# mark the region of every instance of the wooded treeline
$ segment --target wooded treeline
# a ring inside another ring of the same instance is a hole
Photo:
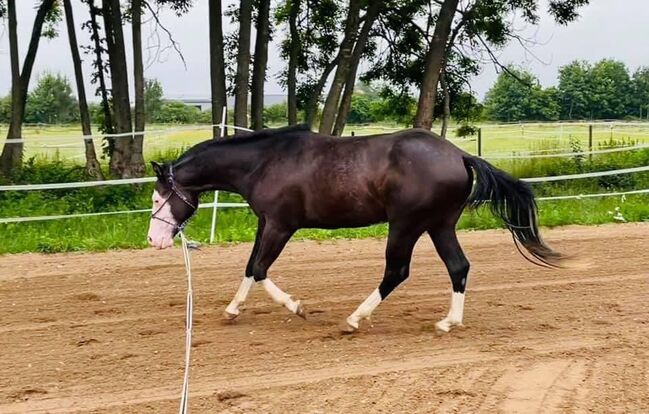
[[[228,95],[235,97],[234,123],[242,127],[263,128],[264,86],[268,76],[278,76],[288,92],[288,120],[290,124],[305,122],[325,134],[341,135],[348,117],[355,85],[359,79],[381,85],[381,95],[392,100],[396,106],[413,95],[418,96],[412,126],[430,129],[435,118],[442,118],[447,123],[456,100],[487,58],[502,67],[493,50],[520,36],[514,23],[522,19],[530,24],[538,24],[541,4],[547,4],[547,11],[559,24],[566,24],[578,17],[578,11],[588,0],[455,0],[245,0],[238,2],[209,1],[209,12],[205,19],[210,31],[205,50],[210,56],[212,123],[218,125]],[[127,137],[108,140],[109,174],[114,177],[142,176],[144,171],[142,132],[146,123],[142,53],[142,24],[144,15],[164,31],[157,14],[164,8],[172,9],[180,20],[199,0],[79,0],[87,13],[75,24],[70,0],[41,0],[36,3],[37,10],[24,60],[19,62],[17,31],[16,0],[0,0],[0,17],[6,21],[9,41],[12,86],[11,95],[11,120],[7,139],[20,140],[26,100],[34,62],[41,38],[56,36],[60,20],[65,20],[75,74],[83,134],[90,134],[87,98],[83,78],[90,75],[100,101],[103,114],[102,132],[123,134]],[[4,146],[0,160],[0,169],[6,177],[21,166],[24,143],[10,140]],[[272,40],[279,42],[285,68],[280,74],[268,73],[267,62]],[[101,179],[103,175],[91,140],[86,140],[86,167],[89,175]],[[93,73],[83,74],[79,49],[92,60]],[[77,45],[77,30],[87,30],[92,42],[88,45]],[[132,45],[125,44],[124,30],[132,31]],[[223,30],[227,18],[236,29],[230,33]],[[132,68],[126,60],[127,48],[133,52]],[[133,108],[130,103],[129,82],[134,84]]]
[[[574,61],[559,68],[557,86],[543,88],[534,74],[524,70],[510,67],[507,72],[502,72],[488,93],[484,102],[486,119],[509,122],[534,120],[539,121],[613,119],[649,119],[649,66],[639,67],[631,74],[623,62],[610,59],[604,59],[593,64],[585,61]]]

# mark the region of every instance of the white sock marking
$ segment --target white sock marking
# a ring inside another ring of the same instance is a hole
[[[261,281],[262,285],[266,291],[276,303],[278,303],[286,307],[290,312],[297,313],[300,305],[299,301],[294,301],[288,294],[283,291],[278,287],[268,278]]]
[[[451,298],[451,303],[449,311],[447,317],[437,323],[436,326],[439,329],[443,331],[448,332],[452,326],[462,325],[464,307],[465,295],[464,293],[457,292],[453,292]]]
[[[377,287],[366,299],[356,310],[356,311],[347,318],[347,323],[354,328],[358,329],[360,320],[369,318],[377,306],[381,303],[382,299],[379,291]]]
[[[254,280],[253,277],[244,277],[233,299],[230,303],[226,308],[226,312],[231,315],[239,315],[239,308],[245,301],[253,284]]]

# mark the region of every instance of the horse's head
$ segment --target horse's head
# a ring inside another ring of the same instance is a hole
[[[153,205],[152,212],[148,234],[148,241],[150,245],[159,249],[164,249],[173,245],[173,239],[195,212],[198,204],[198,193],[182,189],[177,183],[174,178],[174,174],[172,165],[165,164],[161,165],[152,161],[153,169],[157,177],[156,186],[152,196]]]

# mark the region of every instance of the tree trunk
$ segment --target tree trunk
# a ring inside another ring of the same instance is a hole
[[[30,41],[21,72],[19,68],[19,62],[17,33],[16,0],[8,0],[10,55],[12,78],[12,102],[11,121],[6,139],[22,139],[22,124],[24,120],[25,105],[32,71],[41,36],[42,29],[46,16],[54,4],[54,0],[43,0],[39,7],[35,18]],[[13,169],[20,167],[23,153],[23,143],[5,143],[0,159],[0,169],[5,176],[9,176]]]
[[[450,95],[446,78],[446,74],[443,69],[440,75],[440,86],[442,87],[443,95],[443,112],[441,134],[442,138],[446,139],[447,135],[448,126],[450,119]]]
[[[235,110],[234,114],[236,126],[247,127],[248,125],[247,115],[248,101],[250,49],[251,27],[252,0],[241,0],[239,14],[239,31],[238,42],[237,65],[237,70],[235,78]],[[235,130],[235,134],[240,132]]]
[[[341,136],[344,130],[347,121],[347,117],[351,106],[352,97],[356,80],[357,71],[362,54],[366,46],[370,31],[375,21],[379,11],[382,5],[382,1],[376,1],[370,2],[368,10],[365,16],[365,21],[362,28],[355,45],[349,66],[350,67],[340,105],[336,118],[333,135],[337,136]]]
[[[130,163],[130,169],[131,175],[138,177],[144,176],[145,172],[145,168],[143,154],[143,147],[145,124],[144,74],[143,64],[142,49],[141,21],[142,15],[142,0],[132,0],[131,4],[132,22],[133,61],[134,69],[134,127],[135,132],[142,132],[142,134],[133,136]]]
[[[305,111],[306,122],[309,127],[312,127],[316,117],[318,107],[318,103],[322,94],[323,89],[330,74],[333,70],[338,64],[340,55],[338,55],[326,66],[321,75],[312,94],[309,98]]]
[[[109,134],[114,133],[114,125],[112,117],[112,110],[110,106],[107,86],[105,76],[105,65],[103,61],[101,41],[99,26],[97,19],[99,9],[94,6],[94,0],[88,0],[90,18],[91,38],[94,45],[95,60],[94,64],[96,68],[96,73],[99,84],[99,92],[101,96],[101,102],[104,118],[103,132]],[[108,141],[109,153],[112,153],[113,140],[109,139]]]
[[[446,45],[451,31],[451,27],[459,0],[444,0],[439,13],[434,32],[426,57],[426,67],[420,91],[417,109],[414,122],[414,127],[419,128],[431,129],[438,81],[445,57],[447,49]]]
[[[132,133],[132,123],[129,97],[128,80],[124,41],[122,27],[122,19],[119,0],[103,0],[103,14],[106,36],[106,41],[109,58],[109,66],[111,75],[113,112],[115,117],[116,133]],[[130,168],[133,136],[124,136],[115,138],[109,166],[111,174],[116,177],[125,178],[132,176],[132,172]]]
[[[297,122],[297,72],[299,55],[301,51],[301,41],[299,35],[297,24],[297,19],[300,12],[301,0],[290,0],[289,23],[290,40],[289,53],[289,58],[287,74],[288,106],[288,125],[295,125]]]
[[[253,65],[253,70],[251,90],[251,125],[252,129],[257,130],[263,129],[264,87],[268,56],[268,48],[270,24],[269,18],[270,8],[270,0],[260,0],[257,20],[256,31],[255,51]]]
[[[210,0],[209,5],[210,67],[212,115],[212,125],[220,124],[222,119],[222,111],[227,105],[225,73],[223,41],[222,9],[221,0]],[[213,138],[220,137],[221,133],[218,127],[213,127]]]
[[[345,25],[344,36],[339,52],[340,60],[337,66],[335,74],[326,99],[320,124],[319,130],[320,134],[331,135],[335,117],[339,104],[340,96],[350,70],[350,63],[357,34],[359,22],[360,0],[350,0],[348,14]]]
[[[17,32],[17,24],[15,0],[9,0],[7,5],[9,38],[10,48],[10,61],[12,81],[11,94],[12,110],[10,124],[7,139],[20,139],[22,136],[22,115],[19,114],[18,109],[20,98],[20,75]],[[12,169],[20,165],[21,158],[23,150],[23,143],[14,143],[12,144],[5,144],[0,158],[2,173],[8,177]]]
[[[92,134],[89,112],[87,103],[81,60],[76,35],[73,12],[70,0],[63,0],[63,3],[69,42],[72,58],[75,76],[79,107],[82,132],[84,136],[91,136]],[[85,168],[88,175],[96,180],[103,180],[104,178],[96,153],[94,144],[92,138],[84,139],[86,167]]]

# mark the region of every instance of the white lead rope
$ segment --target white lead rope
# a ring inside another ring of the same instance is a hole
[[[188,242],[182,230],[179,233],[182,244],[182,248],[186,273],[187,279],[186,317],[186,330],[185,353],[185,365],[183,385],[181,395],[179,411],[179,414],[188,414],[189,374],[191,349],[192,343],[192,329],[193,301],[192,280],[190,255]]]

